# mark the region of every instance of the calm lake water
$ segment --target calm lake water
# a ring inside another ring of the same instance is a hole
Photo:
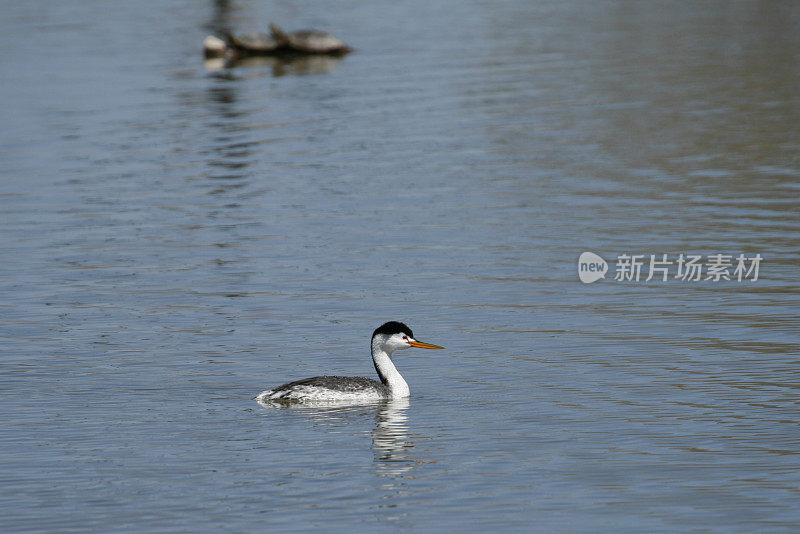
[[[0,529],[6,532],[249,532],[275,529],[401,531],[652,531],[800,530],[800,5],[788,2],[357,2],[239,2],[5,2],[0,20],[0,148],[1,344]],[[275,409],[257,405],[251,397],[272,385],[317,374],[373,376],[368,335],[390,318],[407,322],[419,339],[447,347],[446,351],[405,351],[395,358],[412,390],[411,399],[375,405]],[[282,64],[264,61],[221,68],[204,64],[200,43],[209,32],[263,30],[271,20],[289,29],[316,27],[333,32],[357,50],[342,60]],[[685,280],[645,279],[651,254],[674,261],[683,255],[762,257],[757,280]],[[606,279],[585,285],[578,278],[578,256],[588,250],[610,262]],[[645,257],[641,280],[614,280],[623,254]]]

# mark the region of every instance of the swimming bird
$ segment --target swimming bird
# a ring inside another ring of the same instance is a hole
[[[418,341],[414,337],[412,330],[402,322],[390,321],[377,328],[372,334],[371,345],[372,359],[380,381],[362,377],[320,376],[294,381],[260,393],[255,399],[261,402],[276,401],[280,402],[327,401],[371,401],[383,399],[408,397],[410,392],[408,385],[393,363],[392,356],[395,351],[413,347],[431,349],[443,349],[443,347]]]

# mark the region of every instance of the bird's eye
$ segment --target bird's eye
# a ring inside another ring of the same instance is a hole
[[[403,339],[406,340],[408,339],[407,336],[403,336]]]

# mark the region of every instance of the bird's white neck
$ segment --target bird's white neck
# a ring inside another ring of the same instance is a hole
[[[382,382],[390,388],[392,398],[401,398],[409,396],[410,390],[408,385],[394,365],[391,359],[391,352],[384,347],[381,339],[377,337],[372,340],[372,346],[371,348],[373,361],[377,372]]]

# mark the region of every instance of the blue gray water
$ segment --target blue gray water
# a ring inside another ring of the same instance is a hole
[[[800,529],[800,285],[800,158],[800,8],[790,2],[369,2],[339,2],[335,10],[316,2],[175,2],[4,2],[0,19],[0,248],[0,353],[0,529],[5,532],[258,531],[285,528],[337,531],[359,525],[371,531],[644,531]],[[361,407],[264,408],[250,399],[266,387],[321,373],[372,376],[368,336],[390,318],[407,322],[419,339],[447,347],[446,351],[405,351],[395,360],[412,388],[409,401]],[[204,35],[223,28],[259,31],[271,20],[288,28],[319,27],[333,32],[358,50],[338,62],[239,65],[226,70],[204,65],[200,48]],[[763,256],[758,281],[614,281],[614,261],[620,254],[682,254]],[[607,278],[588,285],[578,280],[577,259],[586,250],[611,263]]]

